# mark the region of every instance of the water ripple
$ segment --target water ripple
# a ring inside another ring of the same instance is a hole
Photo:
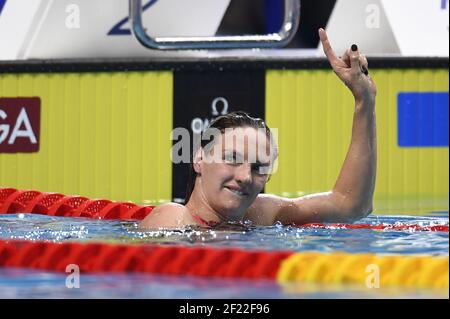
[[[124,221],[96,220],[80,218],[54,217],[49,216],[26,214],[0,215],[0,239],[31,240],[42,240],[56,242],[67,241],[133,243],[170,244],[193,246],[236,247],[247,249],[310,251],[310,250],[328,252],[335,251],[380,253],[413,254],[448,255],[448,233],[423,231],[403,230],[340,229],[332,227],[322,228],[299,228],[278,224],[268,227],[256,227],[247,222],[223,225],[216,229],[202,229],[189,227],[177,230],[157,230],[141,231],[136,222]],[[422,226],[445,225],[449,224],[448,216],[419,217],[418,216],[370,216],[359,222],[373,225],[381,223],[398,225],[409,224],[416,224]]]

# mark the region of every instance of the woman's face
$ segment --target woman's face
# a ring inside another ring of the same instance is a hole
[[[200,161],[193,166],[201,179],[201,190],[205,199],[213,209],[227,219],[240,219],[247,209],[263,189],[268,179],[269,170],[274,161],[275,155],[271,153],[274,149],[266,135],[265,130],[248,127],[228,129],[215,140],[210,149],[206,147]]]

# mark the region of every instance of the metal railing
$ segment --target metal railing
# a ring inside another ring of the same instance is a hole
[[[223,36],[197,37],[158,37],[152,38],[146,32],[142,24],[142,0],[129,0],[129,14],[132,27],[131,28],[134,35],[141,44],[147,48],[161,50],[177,50],[200,49],[234,49],[257,48],[276,48],[285,46],[292,40],[298,29],[300,18],[300,0],[285,0],[285,13],[283,25],[278,33],[262,35]]]

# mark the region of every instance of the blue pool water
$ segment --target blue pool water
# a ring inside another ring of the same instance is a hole
[[[317,229],[288,227],[277,225],[270,227],[255,227],[249,224],[241,224],[229,225],[221,229],[188,229],[173,231],[140,231],[136,223],[123,221],[113,221],[58,217],[26,214],[0,215],[0,239],[60,241],[104,242],[113,243],[145,243],[171,245],[221,247],[236,247],[247,249],[310,251],[319,251],[323,252],[344,251],[352,253],[364,252],[388,254],[403,254],[449,256],[449,238],[446,232],[411,231],[356,229]],[[381,298],[437,298],[448,298],[448,292],[432,291],[369,289],[348,286],[342,287],[295,284],[282,285],[268,281],[222,280],[201,278],[160,276],[141,274],[115,274],[81,275],[81,289],[70,289],[65,286],[66,275],[26,269],[0,268],[0,298],[184,298]],[[425,217],[409,216],[369,216],[358,223],[375,224],[386,223],[390,224],[449,225],[448,213],[441,213],[434,216]]]

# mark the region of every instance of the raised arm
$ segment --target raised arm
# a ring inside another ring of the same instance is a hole
[[[375,109],[376,87],[368,72],[368,66],[366,58],[360,54],[355,44],[341,58],[337,57],[331,46],[325,31],[320,28],[319,33],[324,51],[333,69],[337,75],[350,90],[354,97],[355,103],[351,141],[346,157],[337,180],[332,190],[328,192],[310,195],[294,199],[288,199],[270,195],[260,195],[248,211],[247,217],[261,224],[268,224],[279,221],[285,224],[295,223],[300,224],[315,222],[345,222],[354,221],[368,215],[372,210],[372,205],[376,173],[376,130]]]

